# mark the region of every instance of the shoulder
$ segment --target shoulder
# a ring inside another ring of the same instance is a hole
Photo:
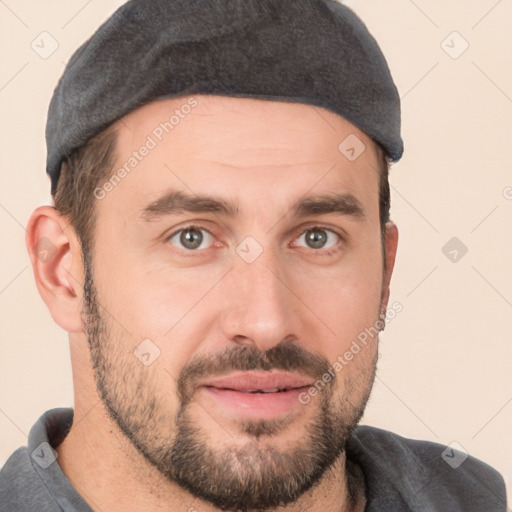
[[[434,510],[504,512],[506,508],[506,493],[503,478],[494,468],[466,453],[438,443],[409,439],[385,430],[361,425],[355,430],[347,446],[347,457],[359,464],[365,475],[368,491],[378,501],[383,500],[387,503],[403,504],[403,510]]]
[[[56,453],[52,447],[58,445],[64,438],[69,430],[73,417],[73,408],[56,408],[45,412],[39,417],[30,430],[26,446],[17,449],[9,458],[0,471],[0,512],[20,511],[19,512],[36,510],[40,512],[51,512],[72,509],[66,508],[69,503],[82,505],[80,510],[89,510],[81,503],[81,499],[65,476],[56,460]]]
[[[48,490],[32,466],[28,452],[27,447],[20,447],[9,458],[0,471],[0,511],[4,511],[19,510],[17,511],[32,510],[37,510],[43,512],[50,512],[61,509],[55,507],[55,503],[52,499]]]

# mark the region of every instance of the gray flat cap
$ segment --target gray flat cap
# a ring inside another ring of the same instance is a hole
[[[51,178],[54,195],[63,160],[111,124],[131,111],[154,100],[193,94],[211,94],[305,103],[326,108],[342,116],[383,146],[389,157],[396,162],[403,154],[403,145],[400,133],[400,100],[385,59],[376,42],[359,18],[347,7],[334,0],[130,0],[116,11],[72,56],[54,92],[49,109],[46,130],[47,152],[47,172]]]

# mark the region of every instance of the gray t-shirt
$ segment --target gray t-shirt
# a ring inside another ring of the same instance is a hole
[[[390,432],[371,427],[362,426],[357,428],[347,445],[347,457],[359,465],[365,477],[367,501],[366,512],[506,512],[506,499],[503,479],[494,469],[479,460],[440,444],[406,439]],[[27,446],[17,449],[8,460],[0,472],[0,512],[91,512],[91,508],[72,485],[61,470],[54,450],[68,434],[73,421],[73,408],[59,408],[46,411],[30,430]]]

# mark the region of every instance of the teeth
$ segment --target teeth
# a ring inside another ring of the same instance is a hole
[[[286,388],[268,388],[270,389],[257,390],[251,391],[247,391],[250,393],[273,393],[286,390]]]

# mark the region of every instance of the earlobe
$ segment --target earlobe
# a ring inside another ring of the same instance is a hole
[[[32,214],[27,225],[26,234],[26,243],[33,269],[34,276],[39,293],[48,307],[55,322],[68,332],[82,332],[81,307],[83,283],[83,270],[81,258],[80,245],[73,229],[66,218],[62,216],[53,206],[43,206],[36,209]]]

